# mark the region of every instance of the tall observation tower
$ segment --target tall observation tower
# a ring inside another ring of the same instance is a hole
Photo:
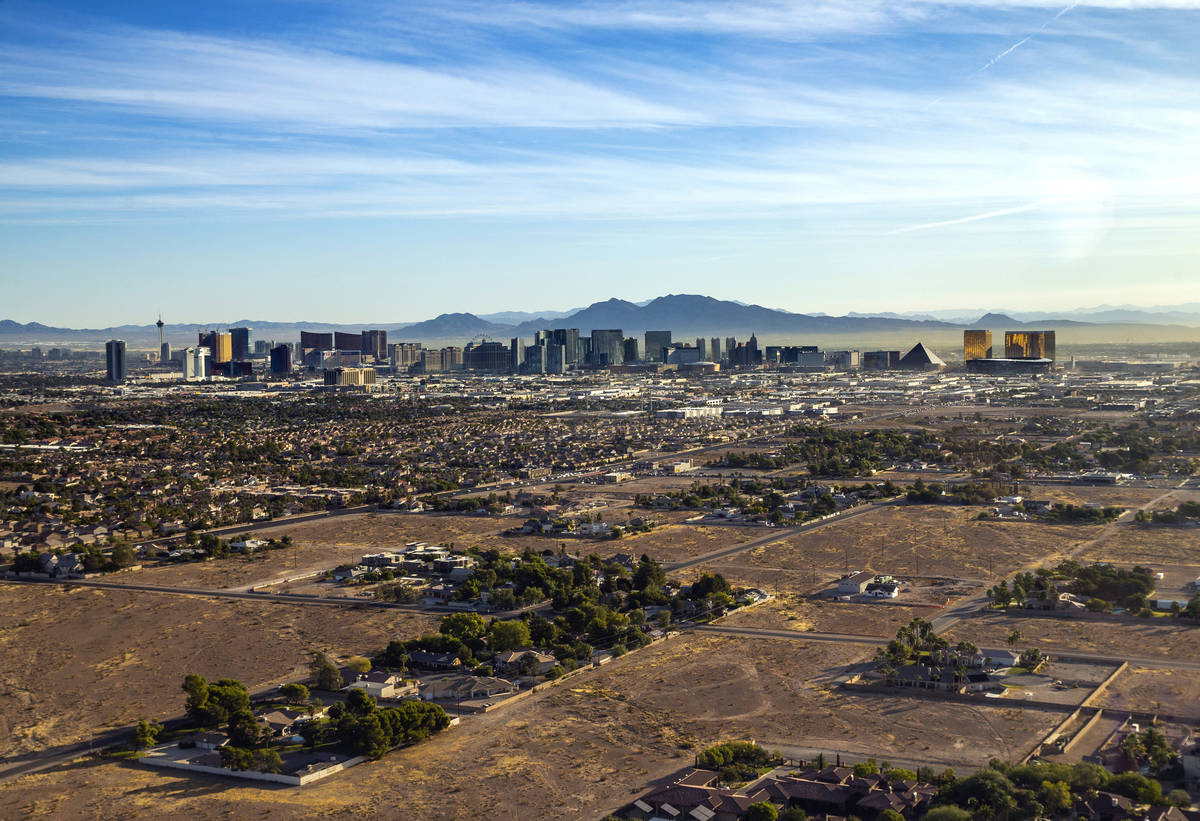
[[[161,313],[156,323],[158,330],[160,357],[160,363],[168,362],[171,358],[169,344],[163,342],[163,333],[164,323],[161,318]]]

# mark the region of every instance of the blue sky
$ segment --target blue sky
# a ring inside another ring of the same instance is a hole
[[[613,296],[639,300],[666,293],[700,293],[808,312],[1004,307],[1048,310],[1104,303],[1170,304],[1200,299],[1200,0],[806,2],[475,2],[35,3],[7,0],[0,16],[0,317],[94,327],[166,316],[187,322],[229,318],[413,321],[443,312],[570,308]]]

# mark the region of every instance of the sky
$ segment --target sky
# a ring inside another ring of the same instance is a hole
[[[991,308],[1054,310],[1101,304],[1175,304],[1200,298],[1200,0],[959,0],[815,0],[811,2],[676,0],[371,2],[36,2],[0,1],[0,318],[86,328],[166,318],[196,323],[240,319],[411,322],[446,312],[569,309],[612,297],[638,301],[668,293],[699,293],[806,313]]]

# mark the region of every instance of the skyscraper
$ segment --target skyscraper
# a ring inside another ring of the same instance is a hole
[[[169,361],[170,357],[170,348],[168,344],[164,343],[163,334],[164,323],[161,318],[161,313],[157,320],[156,324],[158,331],[159,350],[160,354],[159,361],[164,362]]]
[[[636,337],[624,338],[623,345],[623,356],[625,362],[634,362],[639,360],[639,352],[638,341]]]
[[[568,364],[577,364],[579,352],[579,328],[560,328],[551,330],[550,343],[564,346],[566,359],[564,360]]]
[[[992,334],[990,330],[964,330],[964,361],[975,359],[981,359],[992,358],[993,353],[992,344]]]
[[[646,331],[644,335],[645,342],[644,357],[646,361],[657,362],[664,362],[666,355],[665,350],[672,347],[672,331]]]
[[[111,384],[120,384],[124,382],[127,376],[126,359],[126,346],[123,340],[114,339],[107,342],[106,347],[107,381]]]
[[[1005,336],[1005,357],[1012,359],[1046,358],[1051,360],[1055,360],[1055,331],[1006,331]]]
[[[270,361],[271,373],[274,375],[286,375],[291,373],[292,369],[292,363],[291,348],[286,345],[280,345],[270,350]]]
[[[511,371],[515,372],[519,371],[525,360],[525,350],[526,348],[524,339],[520,337],[514,337],[510,339],[509,354],[509,366]]]
[[[720,340],[719,336],[710,338],[709,355],[711,361],[719,363],[722,358]]]
[[[553,374],[561,374],[565,372],[566,366],[566,346],[552,343],[545,346],[546,359],[545,360],[545,367],[546,373]]]
[[[624,361],[623,352],[623,332],[619,329],[594,329],[591,334],[592,346],[592,366],[603,367],[615,364],[620,364]]]
[[[251,329],[246,327],[230,328],[229,333],[231,340],[231,359],[238,362],[245,361],[248,357],[251,351],[250,344],[250,333]]]
[[[361,350],[364,355],[373,356],[377,362],[384,362],[388,357],[387,330],[366,330],[361,333]]]
[[[696,347],[699,353],[700,360],[707,360],[706,340],[702,337],[696,338]]]

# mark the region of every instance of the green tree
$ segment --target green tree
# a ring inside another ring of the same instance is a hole
[[[884,809],[877,817],[877,821],[905,821],[904,816],[894,810],[888,809]]]
[[[447,615],[442,618],[440,632],[446,635],[452,636],[464,642],[482,637],[488,629],[484,620],[478,613],[468,613],[464,612]]]
[[[931,809],[924,817],[923,821],[972,821],[972,816],[970,812],[960,808],[952,806],[942,806]]]
[[[302,704],[308,702],[310,695],[308,688],[304,684],[296,683],[290,683],[280,686],[280,693],[289,703],[296,704]]]
[[[530,645],[530,633],[527,623],[521,620],[509,620],[507,621],[496,621],[491,624],[488,632],[490,649],[494,652],[504,652],[521,648]]]
[[[249,748],[258,746],[262,739],[262,729],[253,713],[248,709],[237,712],[230,716],[227,731],[232,745],[236,747]]]
[[[134,745],[136,749],[145,749],[154,746],[157,742],[163,728],[160,724],[142,719],[135,728],[133,735]]]
[[[808,821],[807,813],[802,809],[797,807],[793,807],[784,810],[779,816],[779,821]]]
[[[352,656],[346,662],[345,667],[353,672],[360,673],[366,673],[370,671],[372,666],[370,660],[362,656]]]
[[[1073,803],[1073,798],[1069,785],[1063,781],[1052,782],[1047,780],[1042,782],[1039,792],[1039,799],[1047,811],[1052,813],[1063,812],[1069,809]]]
[[[352,688],[348,694],[345,703],[347,711],[353,715],[362,716],[368,715],[376,709],[376,699],[363,690],[358,688]]]
[[[743,818],[747,821],[777,821],[779,815],[775,807],[771,803],[764,801],[749,805]]]
[[[336,666],[322,653],[313,651],[310,667],[317,688],[322,690],[335,691],[340,690],[343,685],[342,675]]]

